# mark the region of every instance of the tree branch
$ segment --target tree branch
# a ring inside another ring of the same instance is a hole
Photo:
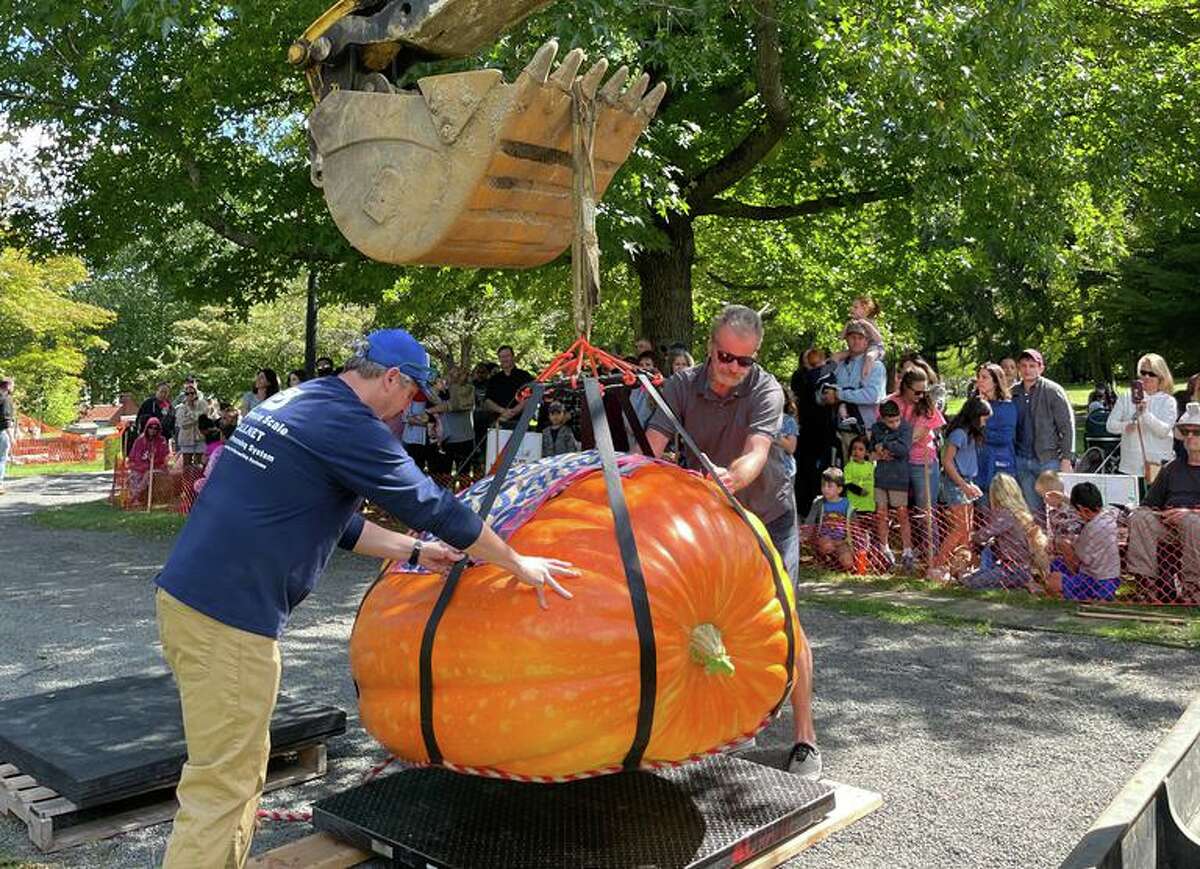
[[[755,81],[766,112],[765,118],[755,125],[737,145],[721,158],[698,174],[688,189],[687,200],[692,211],[699,211],[712,199],[744,178],[761,162],[787,133],[792,117],[792,108],[782,83],[782,50],[774,0],[753,0],[753,29],[756,43],[755,66]]]
[[[830,210],[852,207],[890,199],[902,198],[912,192],[907,183],[888,188],[826,195],[796,203],[779,205],[755,205],[727,199],[712,199],[693,213],[697,216],[710,215],[764,221],[770,221],[810,215]]]

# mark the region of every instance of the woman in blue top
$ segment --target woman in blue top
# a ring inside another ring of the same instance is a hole
[[[1011,387],[1007,376],[999,365],[989,362],[980,366],[976,379],[977,395],[989,403],[993,411],[985,430],[985,442],[979,449],[979,472],[975,483],[985,495],[989,491],[991,481],[999,472],[1015,476],[1015,437],[1017,418],[1017,409],[1011,398]]]

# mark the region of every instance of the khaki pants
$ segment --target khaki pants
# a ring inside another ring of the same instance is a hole
[[[157,619],[164,655],[175,676],[181,700],[188,759],[177,790],[178,808],[164,863],[166,869],[240,868],[247,858],[255,826],[256,811],[265,780],[270,747],[269,726],[279,686],[281,667],[277,641],[228,626],[184,605],[161,589],[156,592]]]
[[[1129,538],[1126,559],[1128,569],[1133,573],[1149,577],[1159,578],[1158,553],[1158,543],[1170,531],[1160,512],[1146,507],[1138,507],[1130,517]],[[1182,560],[1180,577],[1185,595],[1189,598],[1200,596],[1200,512],[1183,513],[1176,523],[1182,546]]]

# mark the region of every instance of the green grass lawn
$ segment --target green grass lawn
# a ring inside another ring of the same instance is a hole
[[[154,510],[147,512],[143,510],[125,511],[118,509],[101,500],[50,508],[34,513],[31,520],[36,524],[50,529],[116,532],[156,538],[169,538],[177,534],[187,517],[174,511]]]
[[[56,463],[21,465],[9,464],[6,475],[10,479],[18,479],[36,476],[54,476],[78,473],[104,471],[103,457],[92,462],[70,463]]]
[[[1110,639],[1142,642],[1195,649],[1200,649],[1200,611],[1187,607],[1116,605],[1132,616],[1143,614],[1172,617],[1186,620],[1182,625],[1160,622],[1088,619],[1077,616],[1079,603],[1037,596],[1021,591],[972,591],[959,586],[949,586],[915,577],[872,577],[802,568],[800,575],[802,594],[804,581],[840,584],[873,590],[920,593],[950,600],[978,600],[1043,612],[1047,629],[1106,637]],[[987,631],[992,627],[990,619],[965,617],[958,613],[946,612],[935,604],[916,599],[881,600],[870,598],[803,596],[803,604],[828,607],[849,615],[875,617],[889,622],[906,624],[935,623]]]

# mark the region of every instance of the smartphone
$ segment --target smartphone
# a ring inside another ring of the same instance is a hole
[[[1131,400],[1134,405],[1142,403],[1145,399],[1145,394],[1144,387],[1140,379],[1134,379],[1131,384]]]

